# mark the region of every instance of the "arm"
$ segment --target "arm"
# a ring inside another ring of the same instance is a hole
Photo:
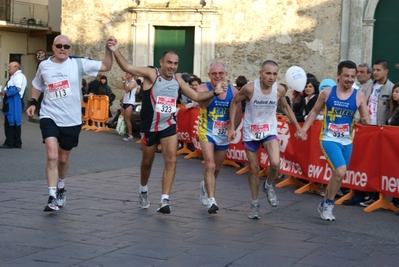
[[[316,118],[317,116],[323,108],[325,104],[325,102],[329,95],[331,91],[331,88],[326,88],[328,89],[325,89],[320,93],[315,105],[311,111],[309,113],[302,127],[301,131],[301,135],[304,140],[306,140],[306,133],[309,128],[312,124]]]
[[[288,104],[285,97],[285,90],[283,86],[279,85],[278,89],[278,93],[279,103],[281,107],[281,108],[286,115],[290,122],[291,123],[294,125],[298,133],[301,129],[301,128],[291,108]]]
[[[362,123],[362,124],[367,125],[371,123],[371,120],[369,114],[368,115],[367,103],[365,95],[363,93],[359,91],[357,94],[357,96],[356,100],[358,105],[358,109],[360,114],[360,119]]]
[[[130,92],[131,90],[137,86],[137,85],[136,81],[132,80],[132,82],[128,85],[127,85],[125,77],[122,77],[123,83],[123,88],[126,93]]]
[[[248,98],[248,95],[251,95],[253,91],[253,83],[249,83],[242,87],[240,91],[238,91],[232,100],[230,104],[229,111],[229,127],[227,133],[229,143],[230,142],[231,142],[235,139],[236,133],[235,131],[237,128],[242,119],[241,104],[242,101]]]
[[[213,98],[217,93],[217,95],[221,94],[225,92],[227,88],[223,87],[219,83],[218,85],[214,91],[198,92],[196,92],[188,86],[184,80],[182,79],[180,74],[176,74],[176,76],[180,86],[181,93],[193,100],[196,101],[202,101],[207,100]]]
[[[39,99],[41,92],[42,91],[40,91],[34,87],[32,87],[32,95],[31,93],[32,98],[30,98],[36,100],[36,105],[31,105],[33,104],[29,103],[29,107],[26,109],[26,113],[29,118],[30,116],[30,118],[34,116],[35,108],[36,110],[37,100]]]
[[[119,66],[122,70],[131,74],[135,76],[143,77],[151,81],[154,81],[156,77],[156,72],[154,69],[146,67],[137,67],[130,64],[129,64],[119,51],[119,44],[116,39],[112,36],[107,39],[107,45],[114,55],[116,61]]]
[[[113,60],[112,53],[109,49],[110,48],[106,48],[104,59],[103,58],[102,63],[99,72],[106,72],[111,70],[113,64]]]

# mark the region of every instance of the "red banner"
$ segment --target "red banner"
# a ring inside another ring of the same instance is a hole
[[[396,138],[399,134],[399,127],[384,127],[355,125],[353,151],[349,166],[341,186],[362,191],[381,192],[385,195],[399,197],[399,165],[394,162],[397,157],[397,151],[399,151],[399,143]],[[288,123],[284,120],[278,119],[278,136],[280,148],[280,172],[285,174],[319,183],[327,184],[332,174],[331,168],[321,150],[319,138],[321,126],[321,122],[315,122],[308,131],[308,140],[304,142],[297,140],[294,136],[296,130],[293,125]],[[197,108],[187,109],[181,108],[177,116],[180,142],[193,142],[197,152],[201,152],[197,134],[199,112]],[[242,122],[236,131],[237,137],[230,145],[227,151],[226,159],[242,163],[248,163],[242,140]],[[260,166],[265,169],[268,165],[268,156],[262,147],[259,151]]]

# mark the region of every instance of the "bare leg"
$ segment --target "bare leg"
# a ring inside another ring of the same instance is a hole
[[[46,167],[46,175],[47,183],[48,187],[54,187],[57,185],[58,175],[58,155],[59,157],[58,148],[58,142],[56,138],[54,137],[49,137],[45,139],[46,152],[47,156]]]
[[[164,169],[162,179],[162,194],[170,194],[173,183],[175,177],[177,157],[177,145],[178,141],[177,139],[177,135],[167,137],[161,139],[160,142],[162,146],[162,150],[164,158]]]
[[[346,172],[346,167],[344,164],[343,166],[339,167],[332,171],[332,175],[326,188],[326,192],[325,199],[335,200],[334,199],[335,197],[340,188],[342,180]]]
[[[258,161],[258,154],[257,152],[253,152],[246,149],[246,153],[248,160],[249,164],[248,183],[250,188],[252,200],[257,200],[258,198],[259,179],[258,174],[260,169]]]
[[[155,150],[156,144],[152,146],[147,146],[142,143],[142,159],[140,167],[140,184],[145,187],[148,183],[148,182],[151,172],[152,165],[155,157]]]
[[[268,155],[269,161],[269,166],[267,170],[267,184],[272,185],[277,176],[279,171],[280,159],[280,150],[278,142],[276,139],[263,143],[263,147],[264,147]]]

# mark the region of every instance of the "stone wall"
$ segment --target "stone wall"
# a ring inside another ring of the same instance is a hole
[[[263,0],[216,0],[212,1],[186,0],[157,1],[153,0],[140,1],[122,0],[99,0],[95,1],[87,0],[71,0],[62,2],[62,21],[61,32],[69,36],[74,45],[73,54],[90,57],[94,59],[102,59],[104,54],[104,42],[108,35],[115,35],[123,47],[122,51],[128,62],[133,62],[132,45],[136,38],[132,33],[132,25],[135,19],[128,10],[129,7],[169,8],[176,7],[201,10],[209,8],[216,9],[220,11],[219,21],[215,21],[217,29],[214,37],[215,47],[214,56],[209,58],[209,62],[219,60],[227,64],[229,74],[228,79],[233,82],[238,75],[245,75],[249,80],[257,78],[259,67],[264,60],[269,59],[275,60],[280,66],[279,82],[284,82],[284,75],[287,68],[293,65],[299,65],[307,72],[315,74],[319,80],[336,77],[336,67],[340,58],[341,1],[331,0],[277,0],[273,1]],[[108,75],[110,84],[116,95],[120,97],[122,93],[120,79],[121,71],[116,64]],[[207,73],[201,73],[203,79]]]

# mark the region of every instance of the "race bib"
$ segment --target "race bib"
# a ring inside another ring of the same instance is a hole
[[[49,84],[48,86],[48,90],[51,101],[52,100],[63,98],[68,96],[71,95],[71,90],[70,85],[68,80],[63,80],[61,81]]]
[[[216,121],[213,123],[213,127],[212,134],[217,135],[226,135],[228,129],[229,121]]]
[[[176,98],[171,97],[159,96],[157,98],[155,110],[156,112],[169,114],[177,112],[176,111]]]
[[[331,137],[338,138],[348,137],[349,135],[349,124],[339,124],[329,123],[328,127],[328,131],[327,135]]]
[[[250,138],[254,140],[260,140],[264,139],[269,135],[270,129],[270,124],[253,124],[251,125],[250,126]]]

